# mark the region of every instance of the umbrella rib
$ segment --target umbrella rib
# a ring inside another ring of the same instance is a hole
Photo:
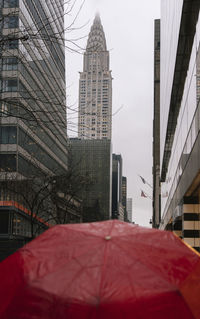
[[[192,316],[193,316],[193,319],[197,318],[195,317],[192,310],[187,303],[187,301],[186,301],[184,296],[181,291],[180,289],[179,291],[178,291],[181,296],[183,301],[185,305],[189,310],[190,311]]]
[[[31,280],[34,282],[34,281],[44,277],[49,274],[54,273],[58,268],[59,270],[61,266],[62,268],[66,266],[66,260],[64,260],[63,265],[62,267],[59,263],[56,269],[55,267],[52,271],[48,271],[50,272],[43,274],[45,275],[38,276],[35,280]],[[73,260],[78,261],[78,257],[79,258],[82,256],[87,255],[92,252],[91,251],[91,249],[88,253],[84,252],[76,256],[71,256],[71,259],[70,257],[69,261],[70,263],[72,259]],[[32,252],[27,249],[26,250],[26,251],[26,252],[29,251],[27,252]],[[24,262],[25,262],[25,258],[24,258],[25,256],[23,255]],[[94,248],[94,252],[96,252],[96,248]],[[36,259],[37,261],[37,257],[33,256]],[[81,265],[80,262],[79,264]]]
[[[109,244],[109,241],[107,241],[106,243],[105,241],[105,246],[103,255],[104,257],[103,256],[103,261],[101,273],[100,285],[99,290],[98,305],[100,304],[101,294],[103,283],[103,277],[104,271],[106,268],[107,257]],[[111,236],[115,223],[114,224],[114,220],[111,225],[111,228],[108,234],[108,236]]]
[[[86,269],[85,265],[83,265],[79,262],[78,257],[73,257],[73,258],[80,266],[80,268],[74,275],[71,279],[69,283],[68,284],[67,289],[69,289],[72,284],[73,284],[75,279],[79,277],[79,273],[80,275],[83,271],[85,272],[87,271],[89,277],[91,275],[88,272],[88,266]],[[64,269],[66,265],[65,264],[61,267],[60,265],[59,268],[55,270],[55,268],[53,271],[49,272],[46,274],[42,276],[36,278],[30,281],[33,283],[38,281],[39,278],[39,280],[49,276],[50,275],[54,273],[58,270]],[[63,293],[67,290],[65,289],[64,288]],[[53,295],[56,297],[56,294]],[[86,286],[84,289],[86,290]],[[95,267],[94,265],[93,267]]]
[[[97,302],[98,300],[97,307],[100,303],[100,300],[101,292],[103,281],[103,269],[105,268],[105,264],[107,259],[108,243],[109,242],[105,242],[105,245],[103,255],[104,256],[103,261],[101,275],[99,291],[99,296],[96,296]],[[77,258],[78,257],[74,258],[77,262],[82,268],[81,269],[78,273],[80,273],[84,267],[84,271],[86,270],[88,274],[88,267],[82,266]],[[110,231],[109,229],[108,236],[111,236],[112,232],[113,229],[115,224],[114,221],[112,221]],[[95,237],[102,238],[102,234],[98,236],[94,234],[91,234],[95,236]],[[77,276],[77,273],[72,280],[70,284],[73,283],[74,278],[78,277]],[[84,231],[85,234],[88,235],[88,232],[86,231]],[[90,275],[89,273],[88,275]],[[91,251],[90,252],[91,254]]]

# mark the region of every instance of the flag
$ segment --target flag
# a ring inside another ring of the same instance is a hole
[[[141,190],[141,197],[147,198],[147,196],[144,192],[144,191]]]
[[[143,183],[148,185],[149,187],[153,188],[151,184],[150,184],[140,175],[138,175],[141,179]]]
[[[162,193],[162,197],[164,198],[168,197],[168,191],[164,192],[166,193]]]

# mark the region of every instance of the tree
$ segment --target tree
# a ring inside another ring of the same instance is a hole
[[[1,200],[5,201],[10,198],[15,201],[25,209],[27,214],[27,218],[29,218],[30,226],[30,237],[32,238],[39,234],[44,229],[56,224],[74,223],[81,222],[83,219],[82,202],[79,197],[80,191],[86,184],[91,184],[90,179],[80,175],[73,161],[71,156],[68,156],[68,169],[64,175],[58,175],[34,176],[21,180],[17,180],[6,178],[1,182]]]

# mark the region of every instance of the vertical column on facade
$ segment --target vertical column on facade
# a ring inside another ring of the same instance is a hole
[[[199,203],[192,203],[190,204],[184,204],[183,207],[183,217],[182,215],[183,221],[182,230],[183,236],[183,240],[198,251],[200,251],[200,207]],[[196,202],[196,196],[193,201]]]

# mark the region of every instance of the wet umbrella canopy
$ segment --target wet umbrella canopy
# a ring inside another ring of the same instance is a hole
[[[53,227],[1,263],[0,264],[0,319],[26,319],[33,318],[48,319],[53,318],[88,319],[103,318],[101,319],[156,318],[168,319],[175,318],[200,318],[200,304],[199,300],[200,292],[200,257],[190,249],[178,238],[169,232],[149,229],[117,221],[108,221],[88,224],[62,225]]]

